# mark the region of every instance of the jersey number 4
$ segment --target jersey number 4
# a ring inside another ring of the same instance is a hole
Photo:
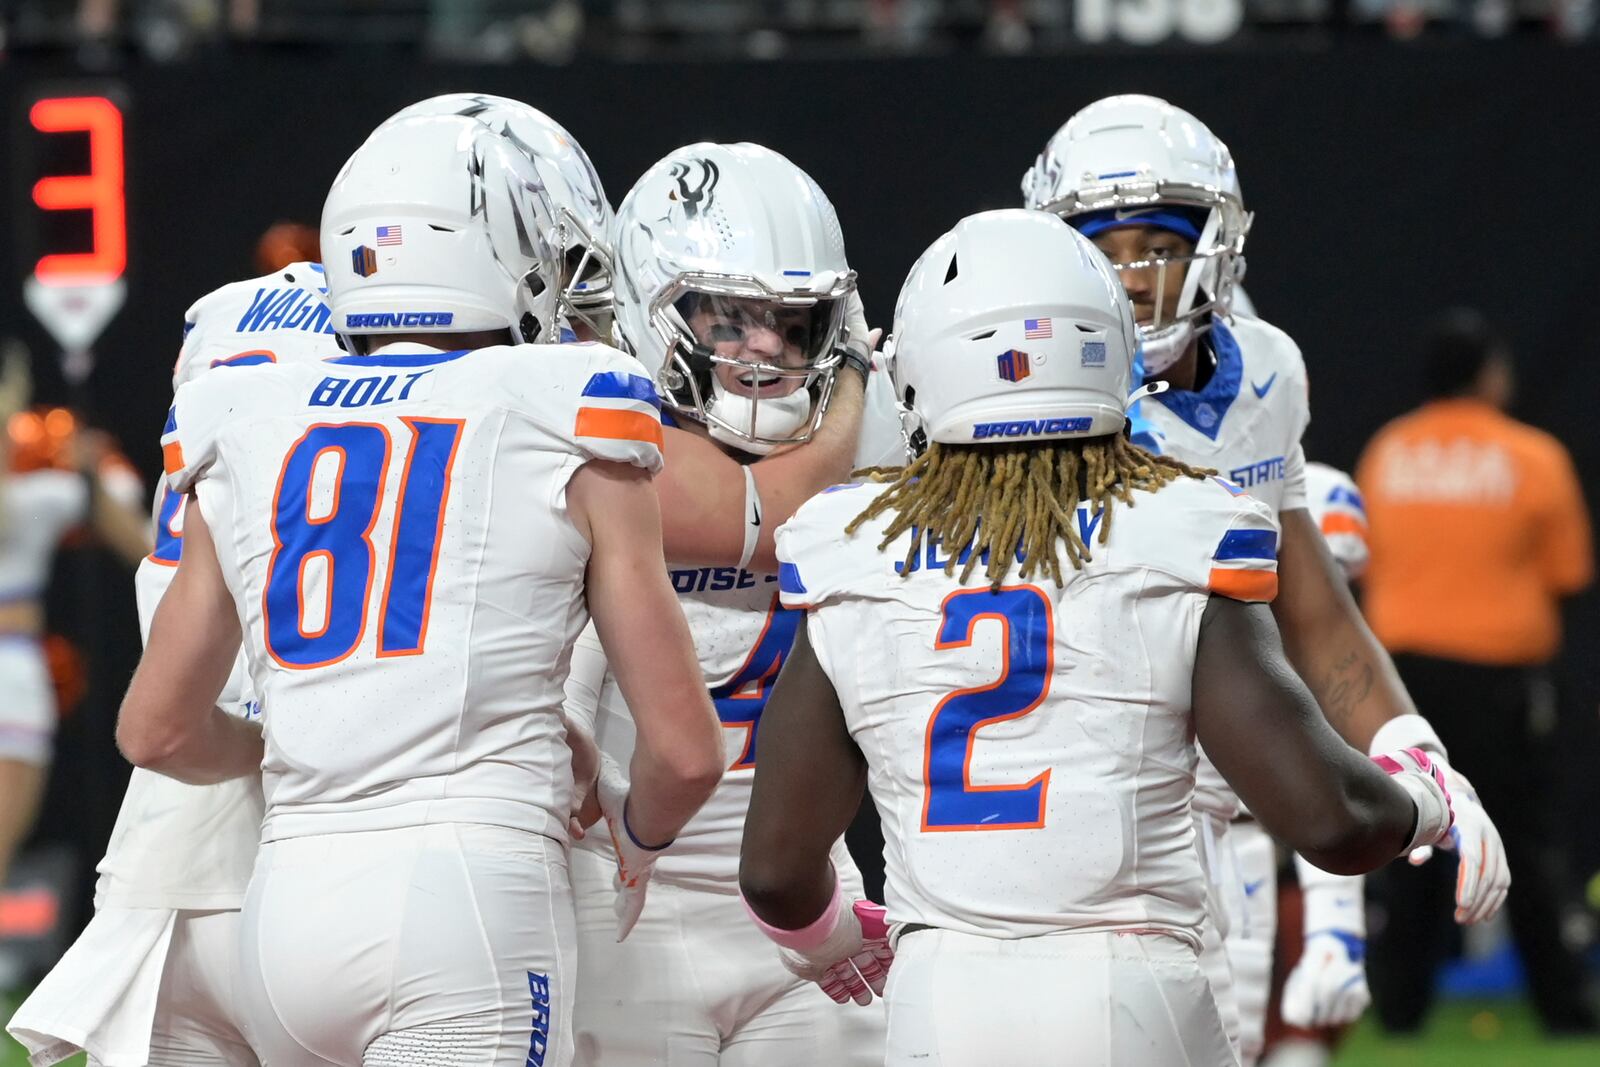
[[[974,785],[971,781],[971,763],[978,732],[983,726],[1023,717],[1039,707],[1048,693],[1052,676],[1054,608],[1045,593],[1032,585],[1004,587],[995,593],[986,588],[954,592],[943,601],[936,651],[970,649],[976,626],[982,621],[998,622],[1004,629],[1004,655],[998,679],[985,685],[955,690],[944,697],[931,715],[925,734],[923,832],[1030,829],[1043,827],[1049,769],[1022,785]]]
[[[758,734],[761,717],[782,664],[793,644],[805,612],[782,607],[775,595],[761,634],[742,667],[724,684],[709,691],[718,716],[724,728],[742,728],[747,731],[742,752],[729,766],[729,770],[746,770],[755,768]]]
[[[373,539],[394,446],[389,429],[378,423],[314,424],[289,450],[280,473],[272,511],[273,548],[264,595],[266,646],[276,663],[291,669],[311,669],[339,662],[356,650],[365,635],[378,559]],[[401,420],[410,432],[387,549],[388,559],[378,609],[377,657],[405,656],[423,653],[452,467],[464,422],[407,416]],[[319,568],[322,608],[315,619],[307,619],[307,570]],[[331,501],[313,514],[313,482],[332,463]]]

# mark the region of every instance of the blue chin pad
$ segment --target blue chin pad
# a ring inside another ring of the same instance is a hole
[[[1074,216],[1067,221],[1089,239],[1106,231],[1131,226],[1151,226],[1171,231],[1194,243],[1198,243],[1206,211],[1170,205],[1155,205],[1148,208],[1136,209],[1111,209]]]
[[[1156,424],[1142,414],[1141,409],[1149,398],[1145,397],[1135,402],[1127,412],[1129,423],[1129,435],[1132,442],[1155,454],[1161,454],[1164,450],[1164,435]],[[1145,384],[1146,376],[1142,345],[1136,349],[1132,365],[1131,382],[1132,388],[1137,390]]]

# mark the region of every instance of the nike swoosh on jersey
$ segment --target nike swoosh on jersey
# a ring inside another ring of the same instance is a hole
[[[1275,371],[1267,380],[1264,384],[1259,385],[1252,381],[1251,387],[1258,399],[1264,399],[1275,383],[1278,374]]]
[[[1243,887],[1244,892],[1247,897],[1252,896],[1259,890],[1266,879],[1260,879],[1253,882],[1244,882]]]

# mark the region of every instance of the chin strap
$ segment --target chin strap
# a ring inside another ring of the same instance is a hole
[[[762,522],[761,502],[751,466],[745,463],[742,468],[745,484],[745,511],[744,540],[739,566],[742,570],[749,564],[758,543]]]
[[[1129,410],[1141,400],[1145,398],[1163,393],[1170,389],[1170,383],[1165,380],[1150,382],[1130,394],[1124,406],[1124,411]]]

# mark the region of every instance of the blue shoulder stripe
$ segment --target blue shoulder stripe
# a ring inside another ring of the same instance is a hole
[[[1255,529],[1235,529],[1227,531],[1219,543],[1213,558],[1218,561],[1244,559],[1276,560],[1277,539],[1274,531]]]
[[[176,414],[176,409],[174,404],[169,409],[163,431],[163,435],[172,433],[177,429]]]
[[[786,562],[780,562],[779,571],[780,592],[798,595],[805,595],[808,591],[800,578],[800,573],[796,565]]]
[[[619,371],[597,373],[591,376],[582,391],[583,396],[600,398],[633,400],[650,404],[660,410],[662,404],[652,382],[644,377]]]
[[[1359,493],[1342,486],[1336,486],[1328,495],[1327,502],[1331,504],[1344,503],[1365,514],[1365,508],[1363,499]]]

